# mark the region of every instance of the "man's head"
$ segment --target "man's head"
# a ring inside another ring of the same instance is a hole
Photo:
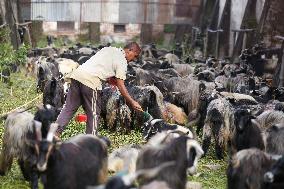
[[[124,47],[125,55],[125,56],[128,62],[135,60],[137,58],[138,58],[139,55],[141,51],[141,49],[137,43],[136,42],[132,42],[128,44]]]

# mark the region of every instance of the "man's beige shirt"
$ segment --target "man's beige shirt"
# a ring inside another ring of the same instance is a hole
[[[119,48],[111,47],[105,47],[99,51],[93,56],[83,64],[81,65],[75,70],[70,74],[70,78],[74,79],[89,87],[93,89],[101,90],[102,86],[101,82],[111,77],[115,77],[124,80],[126,79],[127,65],[127,61],[125,57],[125,53],[123,49]]]

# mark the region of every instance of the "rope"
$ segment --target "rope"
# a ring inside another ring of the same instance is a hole
[[[4,117],[5,117],[12,112],[16,111],[17,110],[30,104],[42,96],[42,94],[38,95],[37,97],[26,103],[10,111],[5,113],[3,113],[0,115],[0,119]]]

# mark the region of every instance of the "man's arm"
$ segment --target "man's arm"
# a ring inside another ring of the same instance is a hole
[[[142,107],[139,104],[139,103],[134,100],[129,94],[124,84],[124,80],[118,79],[116,79],[116,85],[118,88],[122,96],[125,98],[126,102],[132,106],[132,108],[138,111],[143,111]]]

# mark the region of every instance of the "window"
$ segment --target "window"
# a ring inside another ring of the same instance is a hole
[[[117,33],[121,33],[126,32],[126,29],[124,24],[115,24],[114,27],[114,32]]]

